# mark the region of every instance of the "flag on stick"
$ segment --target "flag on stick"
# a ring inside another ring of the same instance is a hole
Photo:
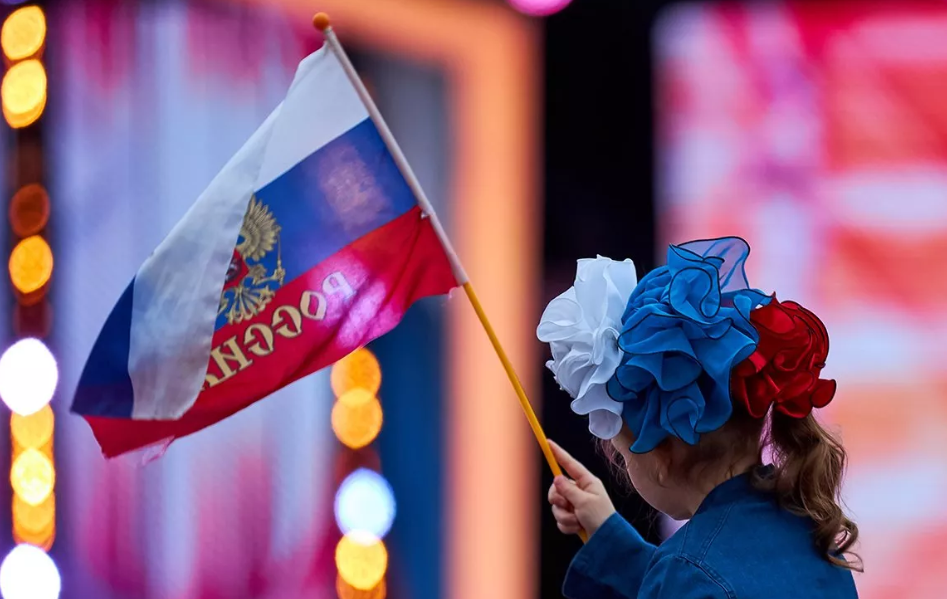
[[[436,216],[416,201],[415,182],[409,182],[383,136],[334,49],[328,44],[302,61],[285,99],[225,167],[135,275],[105,323],[83,371],[71,409],[88,420],[105,455],[109,457],[183,437],[218,422],[296,380],[329,365],[395,327],[411,303],[426,296],[444,294],[466,280],[451,250],[442,243]]]
[[[72,409],[87,418],[106,458],[175,440],[214,424],[291,383],[334,362],[394,328],[412,302],[462,286],[512,384],[530,426],[554,475],[562,474],[530,402],[446,234],[412,170],[330,26],[328,17],[320,12],[312,22],[327,38],[324,47],[302,61],[285,99],[224,168],[134,277],[105,323],[82,374]]]

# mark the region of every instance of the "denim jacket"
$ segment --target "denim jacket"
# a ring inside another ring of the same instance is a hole
[[[856,599],[857,594],[852,573],[829,562],[820,555],[812,540],[812,520],[794,515],[779,507],[773,496],[757,491],[751,486],[748,474],[733,478],[714,489],[705,499],[691,520],[660,546],[650,545],[617,513],[602,525],[575,557],[566,576],[562,594],[571,599],[812,599]]]

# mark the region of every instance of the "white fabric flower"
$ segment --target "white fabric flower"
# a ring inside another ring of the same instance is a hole
[[[577,414],[589,416],[589,429],[596,436],[603,439],[612,439],[621,429],[623,404],[612,400],[606,392],[605,385],[617,369],[622,354],[617,342],[621,327],[621,319],[628,300],[637,283],[635,267],[631,260],[619,262],[600,256],[595,259],[579,259],[575,285],[549,303],[542,316],[537,331],[539,340],[550,344],[553,357],[547,364],[561,387],[573,397],[572,408]]]

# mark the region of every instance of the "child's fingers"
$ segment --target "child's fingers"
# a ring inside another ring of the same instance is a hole
[[[560,531],[565,534],[578,534],[582,529],[579,525],[573,526],[566,525],[557,522],[557,526]]]
[[[581,485],[587,485],[593,482],[595,479],[594,475],[582,464],[556,443],[550,440],[549,444],[557,461],[569,475],[572,478]]]
[[[580,507],[596,497],[596,496],[582,489],[578,483],[563,476],[559,476],[554,479],[554,485],[558,494],[565,498],[572,507]]]
[[[550,504],[566,509],[570,509],[573,507],[564,496],[558,492],[554,483],[550,488],[548,494],[548,500]]]
[[[558,524],[573,527],[579,527],[580,524],[575,513],[557,506],[552,506],[552,513]]]

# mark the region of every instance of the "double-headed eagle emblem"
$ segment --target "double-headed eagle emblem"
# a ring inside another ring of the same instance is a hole
[[[281,229],[274,216],[267,206],[252,196],[241,227],[240,233],[226,277],[217,315],[225,314],[228,324],[238,323],[251,318],[258,314],[267,306],[284,282],[285,274],[281,260],[280,235]],[[275,247],[277,253],[274,267],[271,273],[266,263]]]

